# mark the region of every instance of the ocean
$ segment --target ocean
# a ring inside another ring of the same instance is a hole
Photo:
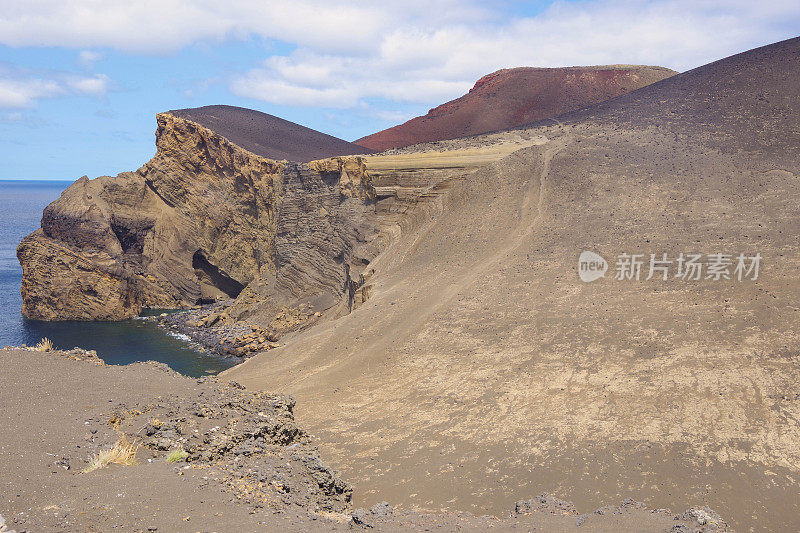
[[[150,321],[136,319],[118,322],[45,322],[26,319],[21,314],[21,299],[20,290],[22,271],[16,256],[16,247],[24,236],[39,228],[43,208],[58,197],[72,183],[57,181],[0,181],[0,285],[0,346],[34,345],[47,336],[59,349],[78,347],[95,350],[106,363],[122,365],[140,361],[152,360],[165,363],[176,371],[189,376],[199,376],[215,374],[231,366],[232,361],[197,350],[183,339],[170,334]]]

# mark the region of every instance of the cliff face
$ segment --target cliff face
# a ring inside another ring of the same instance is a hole
[[[136,316],[144,308],[184,308],[218,298],[237,298],[250,283],[261,299],[272,301],[272,309],[303,300],[313,305],[331,305],[344,295],[353,264],[363,265],[370,259],[359,257],[364,239],[371,234],[374,193],[364,163],[357,157],[341,157],[304,164],[273,160],[250,153],[197,123],[166,113],[158,114],[157,154],[137,171],[89,180],[84,176],[67,189],[60,198],[44,210],[41,228],[24,239],[17,251],[23,270],[23,315],[43,320],[117,320]]]
[[[356,144],[375,150],[398,148],[415,144],[464,137],[516,127],[556,116],[614,98],[671,76],[677,72],[661,67],[620,65],[605,66],[556,68],[537,68],[525,67],[501,70],[482,77],[467,94],[430,110],[428,114],[357,140]]]

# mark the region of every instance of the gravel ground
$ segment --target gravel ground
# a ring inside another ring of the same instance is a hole
[[[224,383],[212,378],[188,379],[157,363],[139,363],[123,367],[107,365],[94,353],[81,350],[42,352],[31,349],[7,348],[0,351],[3,385],[0,389],[0,423],[4,429],[0,441],[0,531],[328,531],[358,529],[389,531],[471,531],[498,530],[684,531],[723,530],[723,521],[708,509],[694,509],[678,515],[662,510],[652,511],[631,500],[582,515],[571,504],[547,494],[516,504],[504,517],[478,516],[461,513],[424,513],[394,508],[385,501],[369,509],[352,509],[352,487],[323,463],[313,437],[294,424],[293,399],[284,395],[247,391],[235,383]],[[90,457],[108,449],[122,437],[137,446],[134,465],[113,464],[86,473]],[[169,454],[179,457],[176,463],[166,461]]]

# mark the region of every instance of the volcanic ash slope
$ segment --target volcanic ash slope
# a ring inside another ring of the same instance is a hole
[[[691,501],[705,501],[738,529],[794,530],[800,526],[796,481],[800,475],[800,429],[798,321],[800,249],[800,112],[800,38],[749,51],[674,77],[561,119],[565,126],[533,126],[525,134],[545,137],[545,144],[524,148],[468,176],[445,197],[441,211],[403,235],[373,262],[372,297],[352,314],[301,333],[279,348],[226,372],[229,377],[251,387],[285,391],[298,397],[298,418],[326,443],[327,452],[366,504],[380,498],[425,507],[496,510],[515,496],[549,490],[572,499],[580,508],[627,495],[657,506],[681,507]],[[681,252],[762,255],[758,280],[660,279],[625,281],[612,279],[618,254],[667,254],[673,259]],[[585,284],[577,276],[578,255],[585,250],[596,251],[612,263],[605,278]]]

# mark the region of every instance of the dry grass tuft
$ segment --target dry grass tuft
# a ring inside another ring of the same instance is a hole
[[[56,348],[53,343],[50,339],[45,337],[35,346],[36,350],[44,352],[48,352],[52,351]]]
[[[136,455],[139,445],[135,443],[130,443],[125,436],[122,436],[114,445],[111,449],[101,451],[90,458],[90,465],[81,472],[86,473],[103,468],[113,463],[116,464],[132,466],[137,464]]]
[[[189,453],[181,447],[171,451],[166,457],[166,462],[171,463],[175,463],[183,461],[188,457]]]

